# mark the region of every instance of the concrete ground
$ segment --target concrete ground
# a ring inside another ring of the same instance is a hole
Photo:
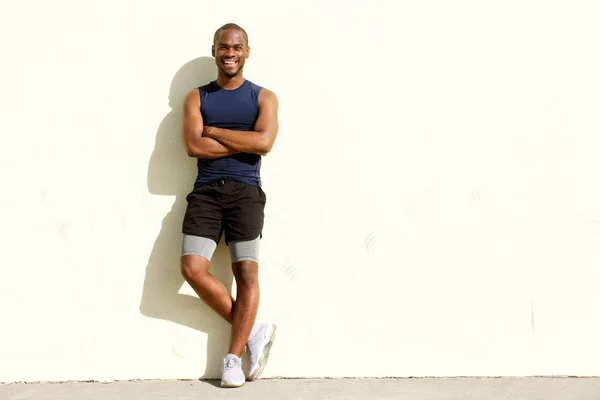
[[[498,400],[502,399],[521,400],[581,400],[600,399],[600,379],[584,378],[420,378],[416,379],[268,379],[247,383],[244,387],[235,389],[221,389],[218,381],[138,381],[99,383],[72,382],[62,383],[17,383],[0,385],[0,400],[22,400],[26,399],[39,400],[51,399],[84,400],[110,399],[129,400],[148,399],[152,400],[245,399],[283,399],[287,400],[302,399],[340,399],[448,400],[458,399],[465,400]]]

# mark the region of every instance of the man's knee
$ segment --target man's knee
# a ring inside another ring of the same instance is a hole
[[[258,263],[253,261],[246,260],[242,261],[233,263],[233,270],[237,285],[253,286],[258,284]]]
[[[204,257],[195,255],[186,255],[181,257],[181,261],[180,266],[182,276],[188,281],[191,279],[198,280],[208,273],[210,261]]]

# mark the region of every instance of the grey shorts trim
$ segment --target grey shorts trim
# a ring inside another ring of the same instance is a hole
[[[197,255],[205,258],[210,261],[217,247],[217,243],[213,240],[208,238],[197,236],[184,234],[182,244],[182,256],[189,255]],[[248,261],[259,262],[259,248],[261,238],[260,236],[255,239],[247,241],[233,241],[229,243],[229,249],[231,261],[233,263],[243,261]]]
[[[213,240],[208,238],[184,234],[182,244],[182,256],[189,255],[196,255],[204,257],[210,261],[217,247],[217,243]]]
[[[259,262],[259,250],[261,237],[260,236],[255,239],[247,241],[234,241],[230,242],[229,247],[230,252],[231,262],[250,261]]]

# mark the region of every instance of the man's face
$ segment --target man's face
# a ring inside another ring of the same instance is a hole
[[[212,53],[218,68],[227,76],[230,77],[236,76],[243,67],[246,59],[249,57],[249,52],[250,48],[247,46],[246,39],[243,32],[235,29],[227,29],[222,31],[212,48]]]

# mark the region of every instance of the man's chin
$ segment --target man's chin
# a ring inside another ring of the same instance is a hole
[[[233,70],[229,70],[221,67],[219,69],[222,74],[230,78],[238,75],[240,71],[240,69]]]

